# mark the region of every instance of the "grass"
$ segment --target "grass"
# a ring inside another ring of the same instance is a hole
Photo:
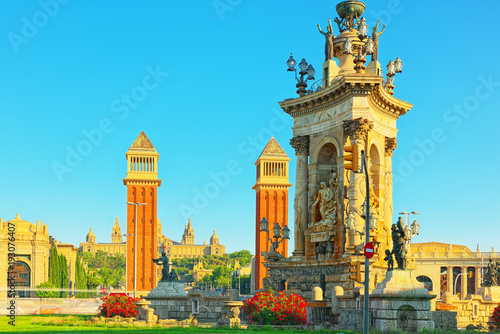
[[[31,315],[29,316],[17,316],[14,327],[8,324],[9,318],[4,316],[0,323],[0,333],[15,333],[20,332],[33,334],[40,333],[55,333],[59,334],[66,333],[78,332],[78,334],[105,333],[132,333],[136,334],[138,331],[150,334],[187,334],[204,333],[211,334],[224,333],[239,334],[253,332],[257,332],[260,334],[265,334],[277,331],[281,333],[310,333],[310,331],[302,330],[285,329],[281,330],[273,330],[270,326],[258,327],[250,327],[249,329],[221,328],[178,327],[144,326],[139,327],[128,324],[116,324],[112,325],[100,324],[94,324],[90,321],[93,316],[79,315],[56,316],[54,315]],[[333,334],[339,332],[327,330],[318,330],[313,333],[324,333]],[[354,332],[341,331],[345,334],[354,333]]]
[[[356,334],[356,332],[344,331],[318,330],[274,329],[269,326],[257,327],[250,327],[247,329],[218,328],[212,327],[205,328],[193,327],[169,327],[167,328],[159,326],[135,326],[128,324],[121,323],[117,324],[94,324],[90,322],[93,316],[85,315],[67,315],[63,316],[57,315],[30,315],[26,316],[17,316],[14,327],[8,324],[9,318],[5,316],[0,318],[0,333],[16,333],[20,332],[33,334],[42,333],[53,333],[60,334],[77,332],[77,334],[108,333],[131,333],[144,332],[148,334],[194,334],[198,333],[215,334],[250,334],[253,332],[260,334],[277,333],[286,333],[333,334],[337,333],[350,334]],[[423,334],[432,334],[459,333],[464,334],[477,332],[471,331],[437,331],[424,331]],[[399,332],[381,332],[374,329],[373,334],[382,333],[386,334]]]

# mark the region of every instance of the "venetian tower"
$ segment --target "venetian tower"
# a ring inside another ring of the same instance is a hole
[[[121,229],[118,222],[118,217],[116,217],[115,220],[114,227],[113,225],[111,236],[111,243],[123,243]]]
[[[129,291],[134,285],[134,253],[137,257],[137,278],[136,287],[139,295],[149,293],[151,289],[156,288],[156,269],[152,259],[157,257],[157,189],[161,184],[157,171],[159,154],[145,134],[141,132],[126,153],[127,165],[127,177],[122,180],[127,187],[127,202],[136,203],[143,203],[147,205],[127,205],[127,286]],[[137,210],[137,231],[134,231],[135,227],[135,210]],[[134,248],[134,239],[137,235],[137,252]]]
[[[263,288],[263,278],[267,276],[267,269],[263,266],[264,258],[261,252],[269,252],[271,244],[268,238],[268,233],[260,231],[260,221],[265,217],[269,223],[268,228],[272,236],[272,229],[276,222],[283,228],[288,222],[288,190],[291,185],[288,178],[289,172],[289,158],[277,141],[272,137],[255,163],[257,172],[256,175],[256,183],[253,187],[256,191],[256,233],[255,260],[255,273],[253,276],[255,280],[255,290]],[[288,240],[284,240],[280,244],[276,251],[285,257],[288,255]]]
[[[354,173],[344,167],[344,149],[351,145],[359,158],[362,151],[366,152],[371,189],[370,203],[372,215],[378,218],[370,227],[370,240],[375,246],[376,255],[370,260],[371,274],[375,276],[370,283],[382,280],[385,274],[384,250],[392,249],[391,238],[392,208],[392,155],[396,146],[397,120],[411,109],[412,105],[393,96],[394,74],[401,72],[402,63],[398,60],[389,62],[386,79],[383,75],[378,57],[379,42],[385,29],[377,23],[370,28],[362,16],[366,6],[362,1],[343,1],[336,6],[338,18],[327,21],[328,17],[322,19],[328,23],[326,32],[323,25],[311,28],[311,35],[321,32],[325,55],[319,86],[311,86],[307,91],[306,76],[313,77],[313,71],[305,71],[308,65],[304,59],[299,66],[298,97],[280,102],[281,109],[293,118],[293,137],[290,142],[296,153],[296,172],[294,208],[294,229],[295,241],[293,259],[282,261],[278,264],[266,263],[266,267],[274,269],[270,281],[277,289],[284,280],[288,282],[288,289],[310,292],[318,283],[307,279],[307,277],[320,277],[319,286],[325,291],[339,285],[346,291],[351,291],[360,284],[349,278],[349,270],[355,268],[354,263],[366,261],[363,255],[365,221],[363,217],[363,205],[366,195],[364,174]],[[295,70],[295,61],[291,56],[287,63],[291,72]],[[305,276],[306,282],[297,283],[295,276]]]

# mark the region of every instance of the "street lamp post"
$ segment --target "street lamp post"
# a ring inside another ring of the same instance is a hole
[[[134,274],[133,278],[134,282],[134,290],[133,297],[136,298],[136,286],[137,278],[136,280],[137,266],[137,206],[142,206],[147,205],[147,203],[133,202],[127,202],[127,205],[134,205],[135,209],[134,228]]]
[[[299,71],[300,79],[297,75],[297,69],[295,68],[296,62],[292,55],[291,55],[286,63],[288,67],[287,71],[295,72],[295,77],[297,82],[296,87],[298,88],[297,92],[301,98],[307,94],[306,88],[308,80],[314,80],[315,71],[312,65],[308,64],[304,57],[299,64]],[[307,78],[303,77],[307,74]]]
[[[283,235],[281,235],[281,226],[277,223],[276,222],[273,228],[274,236],[275,241],[274,241],[269,237],[268,222],[265,217],[260,221],[261,227],[260,231],[263,232],[267,232],[268,236],[268,238],[271,242],[271,244],[270,253],[274,253],[273,254],[277,253],[276,250],[281,242],[284,240],[289,240],[290,230],[287,225],[284,226],[283,231]]]
[[[410,225],[409,224],[410,215],[416,215],[420,213],[415,211],[409,212],[404,211],[398,214],[403,215],[407,215],[406,225]]]

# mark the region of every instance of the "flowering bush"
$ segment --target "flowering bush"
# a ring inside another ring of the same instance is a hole
[[[500,329],[500,303],[493,311],[491,321],[493,322],[497,329]]]
[[[141,298],[136,298],[130,297],[123,293],[112,293],[107,296],[100,299],[103,301],[103,302],[99,309],[100,315],[107,317],[112,317],[118,315],[124,317],[133,317],[137,316],[137,305],[134,303]]]
[[[243,309],[246,314],[250,324],[271,325],[305,325],[307,322],[306,308],[307,304],[301,297],[295,294],[287,295],[281,291],[276,295],[268,291],[257,293],[254,297],[244,302]]]

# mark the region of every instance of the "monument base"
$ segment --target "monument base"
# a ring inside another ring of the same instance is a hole
[[[431,294],[424,286],[424,284],[419,282],[413,277],[412,270],[396,270],[388,271],[384,279],[373,291],[370,297],[370,302],[374,317],[373,318],[375,328],[382,331],[398,331],[411,332],[422,331],[424,328],[428,330],[434,330],[434,323],[431,308],[431,304],[430,300],[437,296]]]
[[[187,295],[184,289],[184,283],[172,282],[160,281],[156,287],[145,297],[148,298],[171,297],[182,297]]]

